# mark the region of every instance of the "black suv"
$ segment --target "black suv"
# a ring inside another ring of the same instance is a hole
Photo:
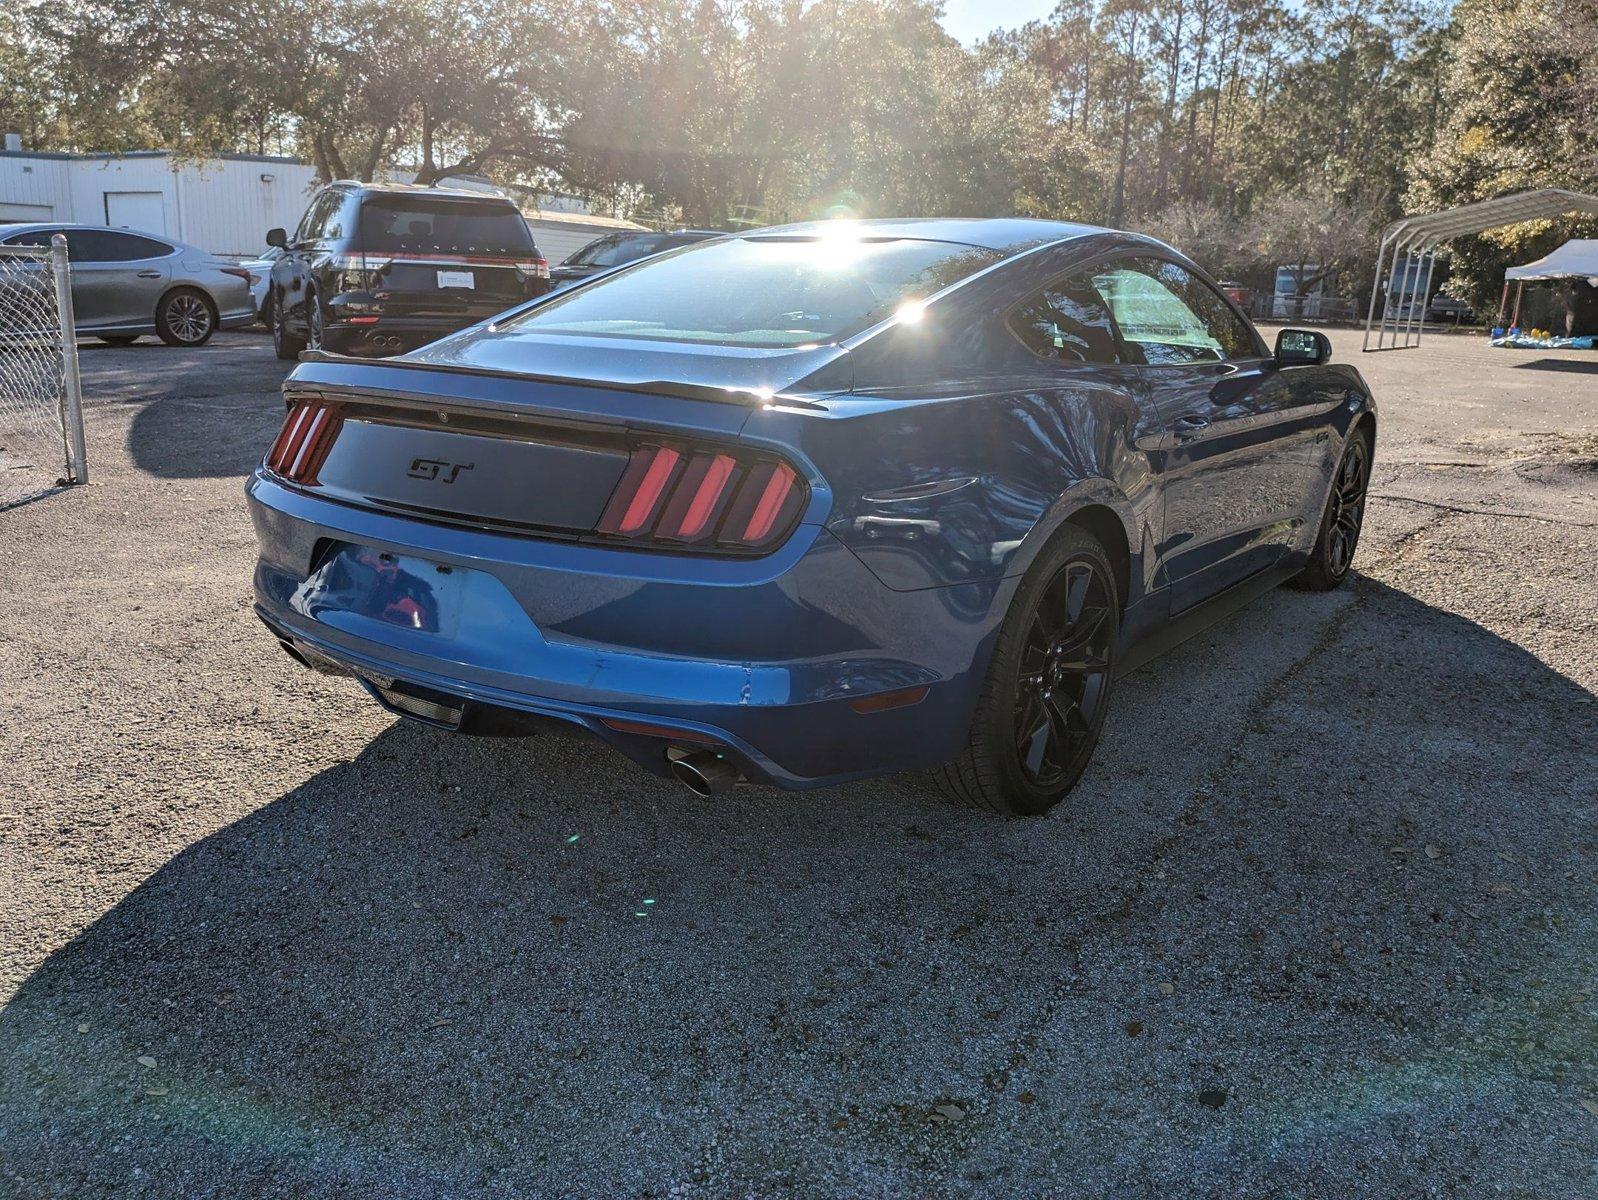
[[[268,231],[266,242],[285,251],[273,265],[263,315],[272,329],[278,358],[292,359],[307,347],[346,354],[397,354],[477,322],[550,290],[549,265],[538,249],[518,208],[507,198],[464,190],[336,181],[315,193],[292,239],[280,228]]]
[[[722,236],[720,232],[711,230],[681,229],[676,231],[623,233],[604,236],[585,245],[561,263],[552,273],[553,287],[560,288],[630,262],[677,247]]]

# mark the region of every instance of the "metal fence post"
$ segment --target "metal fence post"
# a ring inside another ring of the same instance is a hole
[[[1427,260],[1427,270],[1421,292],[1421,305],[1420,316],[1414,331],[1414,346],[1421,344],[1426,316],[1429,306],[1430,286],[1434,271],[1436,256],[1436,243],[1428,243],[1425,252]]]
[[[67,464],[67,482],[81,485],[88,481],[83,413],[83,402],[66,237],[58,232],[51,239],[52,261],[61,338],[62,371],[61,418]]]

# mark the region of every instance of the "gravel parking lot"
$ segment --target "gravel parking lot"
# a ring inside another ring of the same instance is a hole
[[[261,335],[225,334],[203,350],[84,348],[92,484],[0,513],[0,999],[0,1194],[23,1197],[913,1196],[1588,1197],[1598,1194],[1598,354],[1490,351],[1480,338],[1438,337],[1419,350],[1359,356],[1357,334],[1333,334],[1338,356],[1368,373],[1382,409],[1373,497],[1353,585],[1329,596],[1278,592],[1124,681],[1096,765],[1052,818],[1005,823],[954,810],[903,779],[796,795],[753,789],[705,802],[581,740],[472,741],[398,725],[348,683],[307,674],[279,651],[250,614],[251,538],[240,483],[278,426],[281,367]]]

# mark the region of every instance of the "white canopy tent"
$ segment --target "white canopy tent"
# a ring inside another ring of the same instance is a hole
[[[1581,278],[1598,279],[1598,239],[1571,239],[1542,258],[1529,263],[1508,268],[1504,274],[1505,281],[1542,281],[1569,278]]]
[[[1573,213],[1598,215],[1598,197],[1558,188],[1545,188],[1511,194],[1440,212],[1409,216],[1389,226],[1384,232],[1377,259],[1377,268],[1367,317],[1364,349],[1408,348],[1419,345],[1425,298],[1429,292],[1436,247],[1454,238],[1527,221],[1552,219]],[[1398,284],[1401,256],[1412,254],[1428,256],[1425,281],[1420,291],[1421,303],[1398,304],[1392,290]],[[1389,294],[1378,319],[1377,312],[1384,269],[1388,272]],[[1371,333],[1376,333],[1376,346],[1371,345]]]
[[[1542,258],[1529,263],[1507,268],[1504,274],[1505,282],[1498,318],[1502,322],[1507,305],[1510,282],[1516,283],[1515,301],[1510,323],[1512,327],[1518,325],[1522,297],[1525,283],[1574,278],[1584,278],[1598,287],[1598,239],[1571,239]]]

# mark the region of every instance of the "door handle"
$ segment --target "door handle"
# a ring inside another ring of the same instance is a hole
[[[1191,415],[1187,415],[1177,418],[1173,423],[1173,434],[1176,442],[1181,443],[1191,441],[1199,437],[1209,424],[1207,419]]]
[[[161,278],[161,272],[150,270],[148,271],[141,271],[137,273],[138,278],[145,279],[157,279]]]

